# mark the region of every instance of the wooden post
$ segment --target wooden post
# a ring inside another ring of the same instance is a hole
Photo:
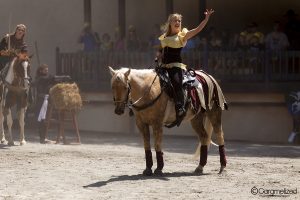
[[[70,111],[64,110],[58,110],[54,108],[53,104],[49,104],[49,105],[46,117],[46,131],[45,136],[48,136],[48,131],[50,126],[50,122],[52,118],[53,113],[54,109],[57,113],[58,117],[57,122],[58,120],[58,130],[56,140],[56,144],[59,144],[61,137],[63,138],[63,143],[65,144],[69,144],[69,142],[67,142],[64,132],[64,127],[66,118],[65,117],[67,113],[70,113],[72,117],[73,126],[75,130],[77,138],[76,143],[81,144],[81,140],[79,130],[78,124],[76,111],[74,110]]]
[[[61,62],[60,51],[59,47],[56,47],[55,53],[56,57],[56,74],[59,75],[60,75],[62,70],[61,67]]]
[[[84,0],[84,23],[90,23],[88,24],[92,25],[91,22],[91,0]]]
[[[75,129],[77,136],[77,143],[79,143],[80,145],[81,141],[79,131],[78,125],[76,112],[74,110],[72,111],[71,111],[73,123],[73,125]]]
[[[66,144],[67,144],[64,132],[64,128],[65,116],[65,111],[63,110],[58,110],[59,127],[59,131],[57,135],[56,143],[59,144],[61,136],[63,139],[63,143]]]
[[[202,21],[205,17],[204,12],[206,11],[207,7],[207,5],[206,0],[199,0],[199,13],[200,11],[199,16],[199,21]]]
[[[118,5],[118,14],[119,26],[120,30],[121,38],[125,37],[126,33],[126,7],[125,0],[119,0]]]
[[[168,16],[174,12],[174,4],[173,0],[166,0],[166,16],[168,19]]]

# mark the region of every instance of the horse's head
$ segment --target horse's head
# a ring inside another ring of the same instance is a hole
[[[22,87],[26,89],[28,89],[30,85],[30,57],[26,54],[28,53],[20,53],[15,59],[14,65],[13,67],[15,76],[12,82],[13,85],[16,86]]]
[[[128,77],[130,73],[130,69],[114,70],[113,68],[109,67],[110,72],[112,76],[111,83],[112,90],[113,94],[113,98],[115,106],[115,113],[119,115],[123,114],[125,109],[125,107],[128,101],[130,91],[130,87],[128,81]]]

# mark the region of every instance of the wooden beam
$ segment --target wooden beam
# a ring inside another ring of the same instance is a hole
[[[84,23],[90,23],[88,24],[92,25],[91,22],[91,0],[84,0]]]
[[[173,0],[166,0],[166,15],[167,17],[174,12],[174,4]]]
[[[200,11],[199,16],[199,21],[202,21],[205,17],[204,12],[206,11],[207,5],[206,0],[199,0],[199,13]]]
[[[119,23],[120,33],[122,38],[125,37],[126,31],[126,9],[125,0],[119,0],[118,5],[118,17]]]

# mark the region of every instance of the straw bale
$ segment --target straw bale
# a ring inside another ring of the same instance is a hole
[[[82,108],[82,100],[81,96],[79,92],[79,89],[76,83],[71,83],[73,84],[67,83],[59,83],[55,85],[50,89],[50,96],[51,102],[57,110],[74,110],[76,111]]]

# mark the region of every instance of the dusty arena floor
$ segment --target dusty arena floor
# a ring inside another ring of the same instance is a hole
[[[300,184],[299,180],[300,174],[300,146],[267,145],[232,142],[227,142],[227,152],[228,166],[223,174],[219,175],[219,160],[216,147],[212,147],[209,151],[208,163],[202,176],[196,176],[193,172],[199,162],[192,158],[197,142],[194,137],[165,136],[163,141],[165,160],[164,177],[145,177],[141,174],[145,167],[144,152],[141,138],[137,135],[131,135],[81,132],[82,145],[39,144],[37,134],[33,131],[27,130],[27,144],[23,146],[16,145],[11,147],[0,144],[0,199],[8,200],[19,199],[64,199],[68,200],[87,199],[138,199],[183,199],[187,200],[194,199],[283,199],[300,199]],[[76,139],[69,136],[69,140]]]

